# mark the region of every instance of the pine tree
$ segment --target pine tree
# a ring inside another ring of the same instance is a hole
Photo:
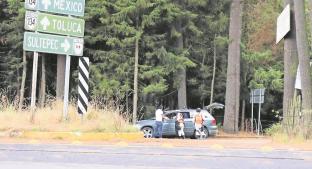
[[[229,35],[230,42],[229,46],[228,55],[228,63],[227,76],[226,91],[225,108],[224,127],[224,131],[233,133],[238,132],[238,124],[239,110],[240,88],[240,52],[241,32],[241,28],[242,20],[241,16],[242,6],[241,0],[233,0],[231,6],[230,22]]]
[[[1,56],[0,63],[2,63],[0,66],[1,75],[3,79],[0,83],[0,87],[6,88],[8,92],[9,97],[13,98],[20,94],[19,91],[21,86],[21,79],[20,81],[21,76],[20,69],[23,65],[22,58],[23,53],[22,52],[23,27],[24,21],[24,10],[22,7],[23,3],[17,0],[2,0],[0,3],[2,8],[1,13],[3,21],[1,21],[0,28],[1,43],[5,49],[3,50],[4,54],[2,58]]]

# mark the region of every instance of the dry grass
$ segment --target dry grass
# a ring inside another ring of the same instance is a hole
[[[80,115],[77,112],[77,107],[72,105],[69,106],[69,121],[62,121],[62,115],[63,107],[62,103],[57,102],[53,102],[44,108],[37,108],[35,115],[34,123],[30,123],[31,111],[27,110],[21,112],[17,112],[13,106],[9,106],[5,108],[0,109],[0,130],[10,130],[35,131],[62,131],[101,132],[133,132],[137,130],[129,123],[127,118],[123,117],[118,109],[112,106],[105,107],[104,109],[100,109],[95,106],[89,106],[88,114],[84,115],[83,120],[82,120]]]
[[[223,137],[240,137],[242,138],[247,137],[245,138],[252,137],[257,137],[257,134],[255,133],[247,132],[243,131],[239,131],[239,132],[234,134],[230,134],[225,132],[221,129],[218,130],[218,135],[216,136]]]
[[[266,130],[266,134],[269,136],[271,136],[272,140],[277,143],[288,144],[298,144],[311,143],[312,140],[310,138],[310,140],[305,137],[304,136],[304,135],[299,132],[295,133],[290,133],[286,131],[284,126],[278,123],[279,124],[274,124],[274,125],[267,129]]]

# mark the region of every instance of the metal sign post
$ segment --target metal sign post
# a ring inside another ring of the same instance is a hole
[[[254,101],[253,92],[251,92],[252,97],[251,95],[252,108],[251,119],[251,131],[253,134],[253,120],[254,116],[253,118],[254,111],[253,113],[254,109]]]
[[[33,112],[36,106],[36,93],[37,77],[38,61],[38,52],[34,52],[33,64],[32,79],[32,85],[31,100],[31,108]]]
[[[69,98],[68,100],[69,94],[69,86],[70,70],[70,55],[66,55],[66,63],[65,76],[65,80],[64,95],[64,99],[63,114],[63,118],[64,120],[68,120],[68,102]]]
[[[251,125],[252,131],[253,133],[253,126],[254,128],[253,123],[254,119],[253,118],[253,110],[254,112],[253,107],[254,103],[259,103],[258,117],[258,121],[256,127],[257,132],[258,136],[260,134],[261,118],[260,119],[261,115],[261,103],[264,103],[264,97],[265,89],[263,88],[259,89],[252,89],[251,93],[250,94],[250,102],[252,105],[252,111],[251,116],[252,120]]]
[[[261,102],[259,102],[259,106],[258,117],[258,128],[257,135],[261,134],[260,133],[260,123],[261,123],[260,119],[261,113],[260,114],[261,108]]]

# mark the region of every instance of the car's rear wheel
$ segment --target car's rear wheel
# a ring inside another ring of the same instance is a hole
[[[145,127],[141,130],[143,133],[145,138],[152,138],[153,136],[153,129],[150,127]]]
[[[202,138],[204,139],[208,138],[209,134],[209,132],[207,128],[205,127],[203,127],[202,134]],[[194,131],[194,138],[196,139],[200,139],[200,135],[195,132],[197,131]]]

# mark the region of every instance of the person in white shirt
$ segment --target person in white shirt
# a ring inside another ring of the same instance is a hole
[[[184,126],[184,119],[183,114],[179,112],[178,114],[177,112],[176,121],[176,126],[175,124],[176,128],[177,132],[178,132],[178,136],[181,138],[185,139]]]
[[[156,121],[156,125],[154,137],[158,138],[162,138],[162,134],[163,118],[164,118],[163,111],[160,106],[156,111],[155,113]]]

